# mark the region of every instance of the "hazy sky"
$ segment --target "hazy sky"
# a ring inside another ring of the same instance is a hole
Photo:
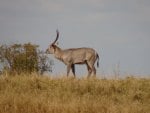
[[[45,50],[48,46],[55,38],[56,34],[56,29],[59,29],[60,33],[59,46],[63,48],[82,47],[91,47],[95,49],[100,55],[100,68],[98,68],[98,75],[106,74],[113,74],[113,70],[119,65],[119,70],[121,74],[150,75],[150,0],[0,0],[0,44],[22,43],[29,42],[39,44],[41,49]],[[55,61],[55,65],[53,68],[55,74],[61,74],[66,72],[66,68],[64,64],[56,60]],[[77,66],[77,74],[86,74],[86,66]],[[49,56],[53,59],[53,56]]]

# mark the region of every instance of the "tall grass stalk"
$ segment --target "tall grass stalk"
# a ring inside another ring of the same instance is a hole
[[[35,74],[27,75],[24,74],[20,75],[12,76],[8,76],[0,75],[0,113],[149,113],[150,109],[150,79],[128,77],[128,78],[116,80],[114,79],[88,79],[80,78],[82,79],[64,78],[66,77],[59,78],[55,78],[44,76],[39,76]]]

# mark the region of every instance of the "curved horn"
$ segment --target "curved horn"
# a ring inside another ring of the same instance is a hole
[[[60,31],[56,30],[57,35],[55,40],[52,44],[54,45],[58,39],[59,37],[59,32]]]

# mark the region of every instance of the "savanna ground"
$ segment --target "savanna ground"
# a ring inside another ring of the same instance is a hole
[[[80,79],[66,78],[65,77],[55,78],[44,76],[39,76],[35,74],[28,75],[23,74],[19,75],[12,76],[0,75],[0,113],[150,113],[150,78],[139,78],[129,77],[122,79],[99,79],[93,78],[89,79],[81,78]]]

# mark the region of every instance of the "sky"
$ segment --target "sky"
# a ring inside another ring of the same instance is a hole
[[[60,33],[60,37],[58,41],[58,46],[64,49],[68,48],[89,47],[93,48],[99,53],[100,57],[100,66],[97,70],[97,75],[106,75],[104,76],[113,75],[116,71],[123,75],[132,75],[143,76],[147,75],[150,76],[150,0],[0,0],[0,44],[26,43],[29,42],[39,45],[42,50],[46,50],[50,43],[55,39],[56,35],[56,29],[58,29]],[[55,75],[62,75],[66,73],[66,66],[61,62],[57,60],[51,55],[48,56],[54,60],[53,73]],[[87,73],[86,66],[76,66],[76,71],[78,75],[84,75]]]

